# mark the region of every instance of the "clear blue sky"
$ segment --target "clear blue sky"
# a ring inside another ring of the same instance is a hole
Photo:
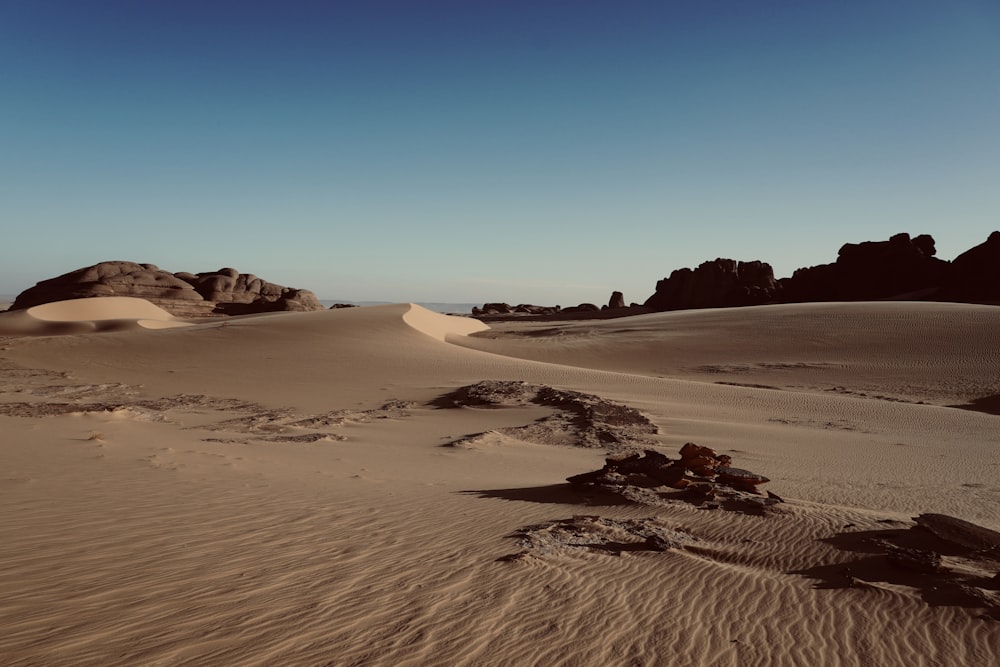
[[[982,241],[1000,225],[1000,3],[995,0],[659,0],[444,0],[424,1],[0,0],[0,293],[14,294],[43,279],[110,258],[150,262],[172,271],[204,271],[229,266],[330,298],[405,301],[576,303],[605,301],[613,288],[640,302],[670,270],[720,256],[769,261],[781,277],[801,266],[832,261],[843,242],[882,239],[896,232],[932,233],[945,260]]]

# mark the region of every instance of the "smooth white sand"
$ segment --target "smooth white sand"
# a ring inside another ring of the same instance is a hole
[[[603,321],[485,326],[407,305],[238,318],[190,326],[139,306],[90,299],[0,315],[2,366],[0,567],[0,654],[8,665],[265,664],[402,665],[952,665],[989,664],[996,658],[998,624],[977,607],[941,594],[935,582],[889,569],[876,557],[844,547],[844,532],[903,530],[916,512],[944,512],[1000,530],[1000,416],[944,406],[1000,394],[1000,309],[950,304],[820,304],[680,312]],[[567,476],[601,467],[602,451],[518,441],[497,432],[463,448],[441,446],[464,436],[530,423],[548,409],[443,409],[433,401],[458,387],[488,379],[514,379],[592,393],[639,408],[660,426],[659,445],[668,455],[689,440],[732,454],[735,464],[766,474],[788,502],[764,517],[692,507],[587,506],[562,483]],[[624,518],[656,517],[699,538],[699,548],[661,553],[566,549],[512,563],[496,560],[519,549],[514,530],[579,514]],[[845,564],[865,581],[854,588],[833,585]],[[148,321],[186,326],[151,331]],[[312,434],[313,443],[286,440]]]

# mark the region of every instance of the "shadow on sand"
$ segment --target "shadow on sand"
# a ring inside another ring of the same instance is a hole
[[[823,540],[841,550],[857,554],[857,558],[848,562],[817,566],[788,573],[816,580],[815,589],[864,588],[873,584],[884,583],[914,588],[929,606],[956,606],[983,609],[982,618],[1000,620],[1000,594],[994,593],[999,582],[986,573],[1000,569],[1000,563],[995,556],[987,555],[948,542],[919,527],[868,531],[845,531]],[[937,572],[922,572],[904,568],[890,561],[889,553],[895,548],[937,553],[951,560],[975,566],[961,571],[947,569]],[[983,576],[968,573],[967,569],[981,569]]]
[[[595,506],[613,506],[634,504],[618,495],[613,493],[600,491],[584,493],[579,492],[569,483],[559,484],[535,487],[483,490],[471,490],[459,492],[464,494],[475,495],[482,498],[497,498],[510,501],[517,501],[552,504]]]
[[[965,404],[947,406],[949,407],[972,411],[976,411],[994,415],[1000,415],[1000,394],[987,396],[974,399]]]

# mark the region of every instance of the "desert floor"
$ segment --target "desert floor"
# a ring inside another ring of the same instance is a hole
[[[1000,307],[922,303],[809,304],[664,313],[601,321],[483,324],[405,304],[185,323],[140,300],[110,298],[53,304],[0,316],[0,661],[5,665],[990,665],[1000,656],[1000,594],[995,590],[1000,554],[957,546],[914,525],[920,513],[948,514],[1000,531]],[[580,446],[573,420],[554,406],[536,405],[456,406],[456,389],[486,381],[512,380],[590,394],[640,410],[659,428],[644,444],[673,457],[686,441],[708,446],[772,480],[765,487],[786,500],[757,513],[705,508],[674,496],[652,507],[579,492],[564,479],[603,466],[606,449]],[[948,570],[939,574],[917,573],[888,564],[885,543],[939,551]],[[685,544],[663,551],[648,548],[625,527],[656,525],[685,536]]]

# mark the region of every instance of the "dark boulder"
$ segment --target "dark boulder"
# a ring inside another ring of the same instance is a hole
[[[611,296],[607,307],[610,309],[618,309],[626,307],[622,292],[618,291],[614,291]]]

